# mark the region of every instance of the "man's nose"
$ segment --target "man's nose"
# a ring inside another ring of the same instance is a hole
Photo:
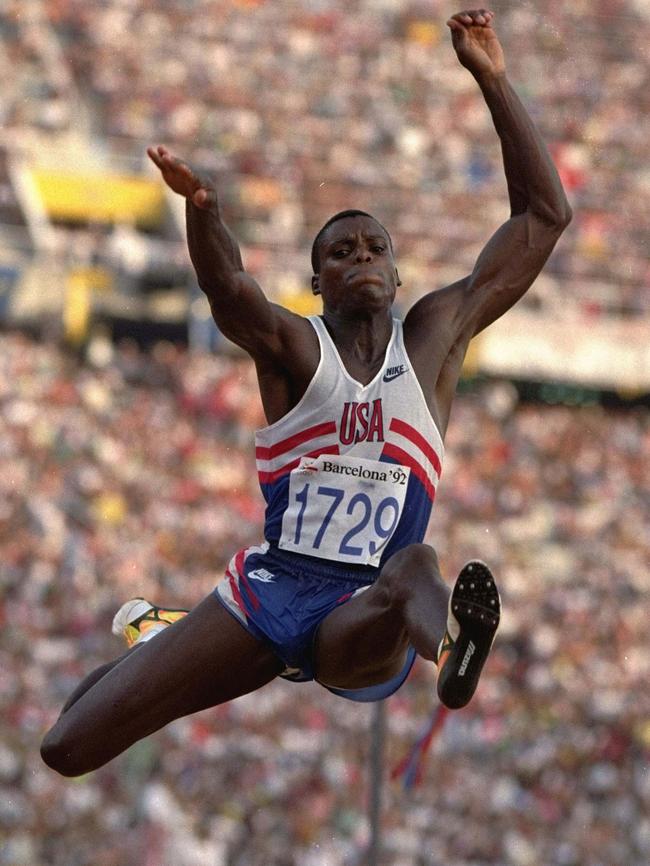
[[[362,247],[358,247],[356,254],[356,261],[359,263],[364,262],[368,263],[372,261],[372,256],[371,251],[367,249]]]

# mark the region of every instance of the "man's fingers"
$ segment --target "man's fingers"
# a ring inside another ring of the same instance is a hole
[[[160,145],[156,147],[146,147],[147,154],[161,172],[166,183],[176,192],[188,198],[198,207],[202,209],[209,209],[216,202],[216,191],[209,186],[203,186],[201,180],[187,163],[174,156],[165,146]]]
[[[491,24],[494,14],[492,11],[484,9],[460,12],[453,16],[446,22],[451,31],[452,43],[455,50],[458,51],[467,49],[469,44],[472,28],[491,29]]]
[[[159,169],[163,168],[162,167],[162,162],[157,150],[152,147],[148,147],[146,152],[150,158]]]
[[[466,44],[468,37],[468,29],[456,20],[452,18],[446,22],[451,31],[452,43],[455,49],[458,49],[461,45]]]
[[[489,26],[494,16],[494,12],[486,9],[479,9],[477,10],[469,10],[460,12],[452,16],[447,23],[453,30],[453,28],[450,22],[455,22],[466,27],[475,25],[482,26]]]
[[[163,146],[157,146],[156,148],[150,147],[147,148],[147,154],[158,168],[162,171],[171,171],[182,174],[188,179],[195,179],[194,173],[188,164],[174,156],[172,153]]]
[[[157,167],[161,170],[165,168],[174,167],[178,165],[185,165],[182,161],[173,156],[169,150],[161,145],[154,147],[148,147],[147,150],[148,155]]]

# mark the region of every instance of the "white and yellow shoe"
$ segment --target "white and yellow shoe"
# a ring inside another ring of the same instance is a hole
[[[168,609],[163,609],[141,598],[134,598],[122,605],[115,615],[112,624],[112,633],[117,636],[123,636],[129,648],[150,639],[165,628],[187,615],[188,610]]]

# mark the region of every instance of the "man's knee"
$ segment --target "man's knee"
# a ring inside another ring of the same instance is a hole
[[[82,776],[102,766],[111,756],[105,754],[105,746],[108,738],[101,734],[82,722],[72,719],[73,712],[62,714],[46,734],[41,745],[41,757],[48,767],[64,776]]]
[[[93,768],[84,763],[83,755],[78,743],[73,740],[66,731],[63,719],[59,720],[48,732],[41,743],[40,752],[41,756],[46,765],[63,776],[74,777],[82,775],[88,772]]]
[[[395,553],[383,566],[378,582],[384,585],[390,597],[392,603],[400,604],[406,601],[417,591],[417,587],[421,580],[437,582],[442,582],[436,551],[429,545],[416,543],[408,546]]]

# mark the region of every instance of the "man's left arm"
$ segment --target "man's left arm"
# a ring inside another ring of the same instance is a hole
[[[491,25],[493,13],[483,10],[458,13],[447,22],[452,34],[452,41],[460,62],[472,73],[482,92],[500,139],[512,216],[492,236],[480,254],[471,274],[453,285],[422,298],[409,313],[410,326],[425,332],[430,317],[444,317],[451,345],[464,342],[465,347],[472,337],[506,312],[531,286],[571,218],[571,210],[554,164],[538,130],[507,79],[503,54],[499,41]]]
[[[497,319],[513,306],[532,284],[547,260],[554,246],[571,219],[571,210],[550,155],[537,129],[507,79],[502,48],[491,24],[494,13],[485,10],[458,13],[447,22],[459,61],[471,72],[481,89],[500,139],[511,210],[510,218],[494,233],[478,257],[472,273],[446,288],[426,294],[411,309],[403,322],[406,344],[416,373],[440,430],[445,431],[463,361],[471,338]]]

